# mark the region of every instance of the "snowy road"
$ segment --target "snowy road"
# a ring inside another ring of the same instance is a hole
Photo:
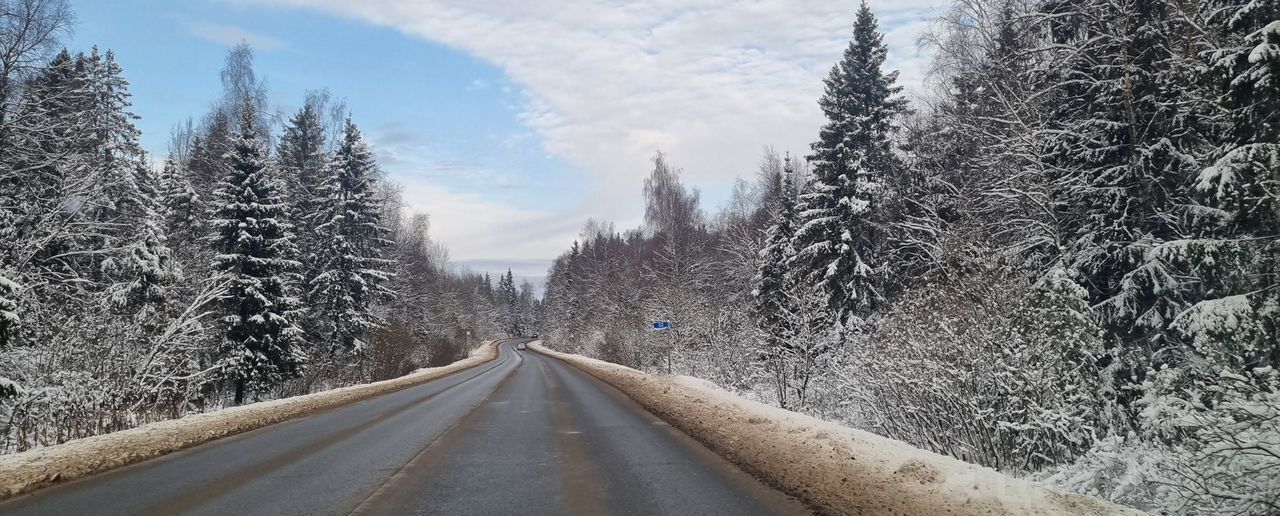
[[[560,361],[531,351],[516,351],[513,340],[502,344],[497,360],[425,384],[300,419],[260,429],[94,477],[50,488],[0,504],[0,514],[449,514],[681,514],[726,515],[806,513],[799,503],[765,486],[648,413],[619,392]]]

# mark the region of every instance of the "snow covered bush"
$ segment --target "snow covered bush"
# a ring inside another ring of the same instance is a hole
[[[1091,446],[1110,424],[1104,415],[1110,401],[1096,363],[1103,353],[1101,333],[1088,315],[1081,288],[1059,271],[1034,284],[992,270],[950,283],[941,283],[907,297],[878,321],[875,331],[852,341],[852,366],[844,371],[846,386],[856,401],[849,403],[851,421],[864,421],[872,431],[962,459],[1005,470],[1026,471],[1070,459]]]
[[[1127,435],[1114,435],[1101,440],[1077,461],[1049,469],[1039,475],[1045,482],[1154,512],[1188,514],[1266,515],[1280,512],[1280,377],[1272,367],[1257,368],[1243,375],[1221,371],[1215,374],[1203,365],[1184,368],[1166,368],[1153,374],[1143,386],[1138,430]]]

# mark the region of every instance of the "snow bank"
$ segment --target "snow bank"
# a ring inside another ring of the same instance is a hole
[[[1084,495],[1063,493],[986,468],[913,447],[902,442],[745,399],[698,378],[652,375],[603,361],[552,351],[534,342],[533,349],[564,360],[623,391],[647,409],[770,484],[830,514],[936,514],[965,515],[1022,514],[1135,515],[1144,513]]]
[[[446,366],[420,369],[403,377],[367,384],[349,386],[311,394],[241,406],[144,425],[128,430],[71,441],[58,445],[0,457],[0,500],[8,498],[57,483],[84,477],[233,435],[406,388],[493,360],[497,355],[496,341],[489,341],[478,348],[467,358]]]

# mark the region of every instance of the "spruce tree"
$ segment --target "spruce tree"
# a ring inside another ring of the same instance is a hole
[[[796,204],[791,161],[788,156],[781,180],[781,186],[772,206],[773,222],[767,230],[764,244],[759,253],[759,263],[752,293],[754,298],[754,310],[758,327],[766,336],[766,348],[770,354],[778,352],[785,346],[790,332],[788,324],[791,319],[788,314],[794,309],[788,272],[789,264],[796,253],[792,245],[796,220]]]
[[[124,312],[141,316],[136,322],[149,333],[161,325],[157,314],[173,297],[171,289],[181,278],[181,272],[172,255],[163,226],[156,182],[146,164],[137,164],[132,183],[137,195],[131,208],[137,214],[129,219],[128,233],[122,233],[123,244],[112,253],[102,265],[102,270],[110,281],[107,296],[109,306]]]
[[[283,257],[293,255],[293,246],[284,206],[270,176],[269,163],[251,102],[246,100],[240,128],[231,140],[230,150],[224,157],[226,174],[217,190],[212,225],[214,242],[218,250],[213,266],[227,281],[228,291],[223,297],[223,321],[225,332],[219,352],[219,365],[226,379],[233,383],[235,403],[242,404],[247,393],[265,388],[297,374],[305,359],[296,325],[296,299],[290,295],[289,287],[298,264]]]
[[[1066,259],[1075,278],[1087,288],[1111,333],[1136,347],[1159,348],[1165,345],[1164,330],[1193,298],[1171,269],[1167,254],[1179,252],[1168,244],[1189,236],[1178,209],[1189,203],[1186,186],[1201,167],[1195,158],[1201,143],[1203,113],[1197,112],[1193,88],[1174,88],[1170,84],[1188,84],[1194,64],[1178,51],[1192,36],[1176,6],[1165,0],[1137,0],[1122,4],[1101,0],[1081,2],[1049,2],[1043,8],[1053,17],[1054,55],[1038,73],[1054,96],[1041,160],[1049,168],[1058,205],[1057,215],[1066,227]]]
[[[504,275],[500,275],[497,290],[497,297],[496,301],[502,318],[503,329],[511,336],[519,336],[523,333],[520,322],[519,295],[515,285],[513,272],[509,269]]]
[[[132,314],[145,314],[138,323],[153,329],[157,323],[153,312],[170,300],[169,288],[179,277],[159,216],[159,188],[140,143],[141,132],[134,124],[137,116],[129,111],[132,103],[127,81],[111,50],[102,55],[95,48],[87,60],[91,110],[89,114],[93,161],[97,169],[95,176],[100,197],[92,201],[91,218],[103,228],[100,233],[105,240],[90,245],[110,250],[99,267],[107,286],[108,306]]]
[[[277,160],[285,187],[290,222],[294,229],[303,267],[302,273],[305,281],[309,283],[319,272],[319,263],[314,259],[326,244],[323,237],[317,230],[318,226],[329,221],[324,212],[329,179],[328,156],[325,151],[325,128],[321,119],[320,106],[309,98],[302,108],[291,118],[286,126],[278,147]]]
[[[87,58],[89,107],[88,118],[89,157],[95,169],[96,191],[99,196],[91,201],[90,216],[101,222],[111,224],[116,238],[129,238],[134,224],[138,223],[147,215],[148,189],[154,185],[139,184],[138,173],[147,167],[146,158],[140,144],[141,132],[133,123],[139,117],[128,110],[132,104],[127,82],[111,51],[101,55],[96,47]]]
[[[18,328],[21,323],[19,312],[18,294],[20,289],[20,285],[8,277],[9,271],[0,270],[0,350],[4,350],[16,340]]]
[[[191,153],[184,167],[195,190],[201,199],[212,199],[221,180],[228,173],[224,169],[223,157],[231,150],[230,145],[233,137],[232,122],[223,110],[214,110],[203,123],[198,134],[193,140]]]
[[[348,119],[345,129],[344,137],[329,166],[329,177],[324,193],[320,214],[325,220],[315,228],[323,242],[316,257],[317,275],[309,281],[311,306],[322,336],[329,343],[330,351],[361,352],[365,345],[365,333],[381,324],[372,309],[377,298],[388,293],[384,285],[389,277],[390,262],[383,257],[390,245],[387,229],[381,226],[381,204],[376,196],[377,165],[358,128]]]
[[[6,207],[0,230],[0,249],[12,266],[21,268],[30,263],[39,263],[42,269],[65,276],[85,276],[91,271],[73,271],[68,259],[62,258],[71,245],[71,232],[58,230],[83,217],[83,198],[68,191],[70,185],[85,183],[82,179],[92,167],[86,165],[85,149],[89,148],[86,114],[88,110],[87,75],[84,55],[74,57],[64,49],[23,89],[21,99],[6,129],[6,145],[0,147],[0,155],[7,170],[0,178],[0,202]],[[40,243],[33,248],[20,248],[22,242]]]
[[[788,273],[789,265],[796,254],[791,242],[794,236],[796,219],[796,203],[792,164],[788,155],[772,205],[765,207],[772,212],[773,223],[767,229],[763,246],[759,253],[758,269],[753,281],[753,313],[758,330],[764,337],[759,358],[774,378],[779,407],[787,407],[787,374],[789,367],[787,359],[793,349],[790,339],[795,335],[793,325],[796,308],[791,277]]]
[[[825,81],[825,93],[818,102],[827,120],[820,131],[818,141],[811,145],[812,183],[808,193],[801,197],[798,226],[793,245],[796,250],[795,268],[800,282],[825,294],[827,309],[839,328],[854,325],[873,308],[879,297],[876,275],[884,237],[879,224],[885,212],[887,178],[900,166],[891,149],[892,121],[906,111],[906,102],[899,94],[901,87],[895,85],[897,73],[881,71],[888,51],[871,10],[863,2],[857,15],[852,41]]]
[[[18,293],[20,286],[8,277],[8,271],[0,269],[0,352],[5,351],[17,341],[18,329],[22,322],[19,312]],[[18,395],[21,389],[20,385],[0,372],[0,399]]]
[[[206,206],[192,184],[186,170],[171,157],[164,162],[159,182],[159,209],[163,228],[169,237],[171,247],[177,252],[190,251],[189,247],[204,233],[206,222]]]
[[[1210,64],[1207,75],[1218,103],[1227,110],[1218,135],[1221,143],[1212,154],[1214,162],[1199,173],[1194,187],[1213,215],[1206,218],[1217,223],[1207,236],[1188,242],[1188,259],[1197,265],[1194,276],[1207,298],[1179,316],[1175,328],[1196,352],[1218,366],[1232,366],[1233,371],[1280,365],[1280,183],[1280,51],[1280,2],[1273,0],[1246,2],[1228,0],[1210,3],[1212,26],[1220,28],[1221,46],[1208,53]]]

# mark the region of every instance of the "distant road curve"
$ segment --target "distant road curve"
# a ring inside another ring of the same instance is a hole
[[[556,359],[515,348],[518,338],[501,342],[497,360],[423,384],[310,416],[262,428],[92,477],[49,488],[0,503],[0,514],[63,515],[280,514],[442,514],[707,515],[808,514],[804,505],[764,485],[647,412],[613,388]]]

